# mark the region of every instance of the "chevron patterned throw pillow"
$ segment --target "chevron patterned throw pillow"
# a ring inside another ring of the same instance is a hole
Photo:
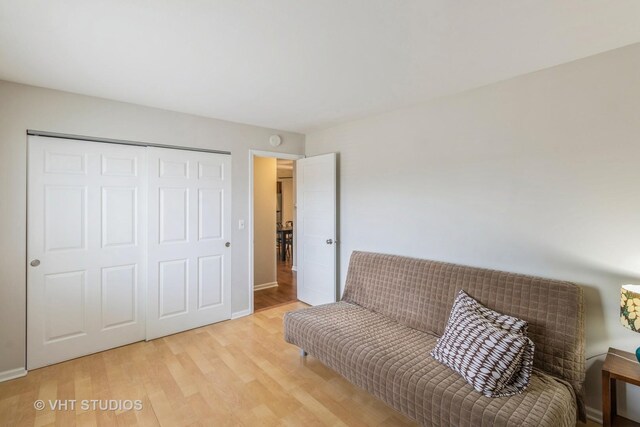
[[[526,336],[527,322],[516,318],[498,313],[483,306],[461,290],[454,303],[446,329],[431,354],[435,359],[449,367],[464,377],[467,382],[484,395],[488,397],[499,397],[513,395],[523,392],[529,384],[533,363],[534,343]]]

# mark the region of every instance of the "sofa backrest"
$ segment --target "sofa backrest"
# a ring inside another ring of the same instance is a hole
[[[399,256],[361,252],[352,252],[344,293],[342,300],[362,306],[412,328],[433,333],[439,336],[443,333],[456,295],[461,289],[484,305],[499,312],[527,320],[529,336],[535,344],[534,366],[571,384],[582,404],[581,392],[585,374],[585,361],[584,314],[582,288],[572,283],[517,274]]]

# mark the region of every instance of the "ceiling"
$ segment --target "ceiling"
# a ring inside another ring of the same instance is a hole
[[[360,117],[420,103],[433,98],[477,87],[640,41],[640,1],[636,0],[483,0],[189,0],[0,0],[0,79],[279,129],[306,132]]]

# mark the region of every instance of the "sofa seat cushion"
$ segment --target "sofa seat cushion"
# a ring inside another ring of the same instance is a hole
[[[398,410],[426,426],[576,426],[576,398],[571,386],[535,369],[528,388],[524,393],[509,397],[489,398],[476,391],[459,375],[435,360],[430,354],[436,344],[438,337],[400,324],[382,315],[348,302],[338,302],[287,313],[285,317],[285,340],[303,349],[356,385],[365,389]]]

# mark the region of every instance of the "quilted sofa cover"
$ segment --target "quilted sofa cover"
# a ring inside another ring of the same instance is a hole
[[[290,312],[285,317],[285,339],[305,350],[355,384],[367,390],[409,417],[428,426],[576,426],[576,412],[584,419],[582,388],[585,374],[583,297],[581,288],[571,283],[509,273],[397,256],[360,252],[354,252],[351,257],[344,294],[341,302]],[[529,321],[529,337],[536,344],[533,376],[528,390],[523,394],[501,398],[487,398],[477,392],[458,375],[432,358],[429,354],[445,327],[450,309],[460,288],[489,308]]]

